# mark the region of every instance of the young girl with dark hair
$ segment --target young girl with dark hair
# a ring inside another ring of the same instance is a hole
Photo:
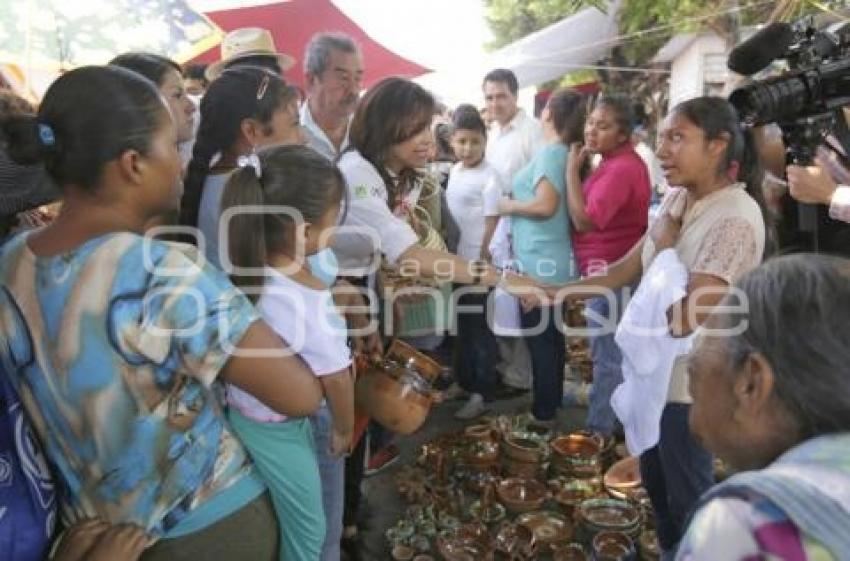
[[[571,151],[567,172],[569,210],[572,220],[572,239],[580,272],[584,276],[596,274],[625,255],[632,246],[642,238],[647,228],[651,188],[648,169],[632,145],[633,115],[631,99],[618,95],[604,95],[598,99],[584,126],[584,146],[577,143]],[[587,323],[592,332],[589,338],[593,365],[593,382],[589,396],[587,428],[608,437],[615,428],[616,417],[609,403],[614,390],[622,381],[620,350],[614,340],[613,330],[606,327],[617,323],[625,302],[627,289],[618,291],[611,300],[605,297],[593,298],[587,302]],[[601,156],[601,164],[583,181],[579,174],[590,154]]]
[[[487,139],[485,125],[477,109],[470,105],[460,105],[453,114],[450,141],[457,163],[451,168],[446,195],[448,208],[460,231],[457,253],[462,258],[490,261],[489,246],[499,218],[498,205],[503,190],[500,174],[484,158]],[[470,394],[469,401],[454,414],[458,419],[473,419],[486,411],[485,401],[491,400],[499,381],[494,365],[499,352],[496,340],[488,325],[485,313],[489,291],[466,292],[458,298],[458,307],[479,307],[481,312],[465,311],[458,313],[455,351],[456,363],[454,370],[459,387]]]
[[[338,169],[328,159],[307,147],[289,146],[264,149],[251,163],[231,174],[222,199],[223,213],[237,212],[229,223],[229,249],[233,264],[251,274],[233,276],[234,283],[254,294],[259,313],[312,369],[323,389],[327,403],[314,417],[316,446],[309,418],[290,418],[276,413],[237,387],[228,387],[229,419],[266,480],[282,529],[281,560],[308,561],[339,559],[339,544],[342,531],[343,455],[350,446],[353,427],[353,390],[345,320],[336,309],[327,281],[315,275],[307,258],[328,247],[333,227],[338,223],[345,183]],[[263,214],[240,212],[266,208]],[[321,478],[316,456],[322,459]]]
[[[567,209],[564,175],[570,144],[580,140],[585,117],[584,96],[574,91],[562,88],[550,97],[541,117],[546,145],[534,155],[533,160],[514,176],[512,198],[503,198],[500,204],[500,214],[511,217],[512,248],[518,268],[533,278],[545,284],[565,283],[577,276],[570,236],[570,219]],[[532,413],[533,419],[539,422],[553,424],[562,396],[563,372],[566,355],[564,335],[559,326],[564,318],[558,305],[522,310],[521,323],[526,333],[524,337],[531,355],[533,396]]]
[[[220,404],[219,378],[252,393],[274,410],[289,415],[308,415],[316,409],[322,394],[313,374],[296,358],[285,355],[287,348],[223,274],[197,260],[189,247],[141,237],[142,229],[152,217],[175,209],[180,199],[180,167],[175,128],[168,110],[151,82],[123,68],[82,67],[65,73],[48,89],[37,116],[11,120],[4,125],[12,158],[21,163],[41,162],[63,192],[63,207],[56,220],[44,228],[18,235],[0,247],[0,297],[2,309],[0,357],[65,490],[61,505],[65,523],[98,517],[110,524],[139,525],[155,542],[141,557],[146,561],[184,557],[214,560],[276,560],[279,533],[264,484],[225,421]]]
[[[657,154],[671,189],[662,203],[658,217],[650,228],[650,233],[633,246],[622,259],[608,267],[605,274],[584,278],[566,287],[582,287],[582,294],[570,293],[569,298],[587,297],[589,289],[614,290],[636,283],[663,251],[672,249],[676,260],[687,272],[685,296],[674,300],[666,311],[668,337],[678,338],[690,335],[704,320],[735,280],[759,264],[765,251],[766,217],[761,193],[762,171],[750,130],[741,128],[736,110],[723,98],[701,97],[678,104],[665,119]],[[686,520],[701,494],[713,484],[712,459],[688,431],[688,414],[692,400],[688,389],[687,354],[670,358],[672,366],[665,404],[660,404],[660,439],[656,446],[644,450],[640,457],[642,478],[653,504],[659,541],[665,551],[674,553]],[[649,406],[646,395],[634,407],[643,408]]]
[[[194,134],[194,114],[196,110],[195,104],[188,96],[185,89],[180,66],[170,59],[153,53],[135,52],[120,54],[110,61],[110,65],[118,66],[138,73],[154,83],[167,102],[177,127],[177,142],[182,143],[190,141]]]
[[[228,249],[219,247],[220,229],[221,199],[225,184],[231,172],[236,169],[238,157],[248,155],[265,146],[302,143],[295,91],[283,83],[280,77],[263,68],[240,67],[226,70],[211,84],[201,102],[201,121],[188,170],[181,207],[181,224],[186,227],[198,228],[206,258],[218,267],[222,266],[222,253]]]

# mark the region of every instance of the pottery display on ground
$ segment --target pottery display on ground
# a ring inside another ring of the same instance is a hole
[[[591,559],[632,560],[639,552],[649,561],[657,559],[657,540],[648,521],[651,512],[646,491],[641,487],[635,458],[621,461],[602,475],[600,454],[604,447],[614,448],[594,433],[555,435],[546,441],[546,430],[530,431],[528,416],[501,416],[481,419],[459,431],[447,433],[423,445],[415,465],[401,468],[394,481],[399,492],[411,505],[397,525],[387,531],[388,556],[413,561],[419,556],[434,561],[584,561]]]

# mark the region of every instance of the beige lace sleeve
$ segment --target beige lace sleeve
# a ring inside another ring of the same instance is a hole
[[[722,279],[731,284],[744,273],[758,265],[762,256],[758,254],[758,247],[755,229],[751,223],[742,217],[729,217],[719,221],[710,228],[702,242],[691,272],[712,275]]]

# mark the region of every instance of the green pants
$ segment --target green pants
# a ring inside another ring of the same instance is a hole
[[[306,418],[290,419],[281,423],[267,423],[251,420],[230,407],[228,415],[231,425],[251,456],[257,469],[267,485],[280,527],[281,561],[315,561],[320,558],[326,531],[326,525],[322,501],[322,488],[310,421]]]
[[[180,537],[160,540],[142,554],[140,561],[276,561],[279,557],[278,525],[269,496],[267,492],[232,514],[197,532]]]

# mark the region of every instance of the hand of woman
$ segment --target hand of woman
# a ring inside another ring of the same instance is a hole
[[[570,145],[567,166],[568,173],[578,173],[587,160],[590,153],[582,143],[576,142]]]
[[[654,243],[656,251],[660,251],[674,247],[678,240],[682,224],[681,218],[677,218],[669,212],[666,212],[655,220],[650,231],[650,235]]]

